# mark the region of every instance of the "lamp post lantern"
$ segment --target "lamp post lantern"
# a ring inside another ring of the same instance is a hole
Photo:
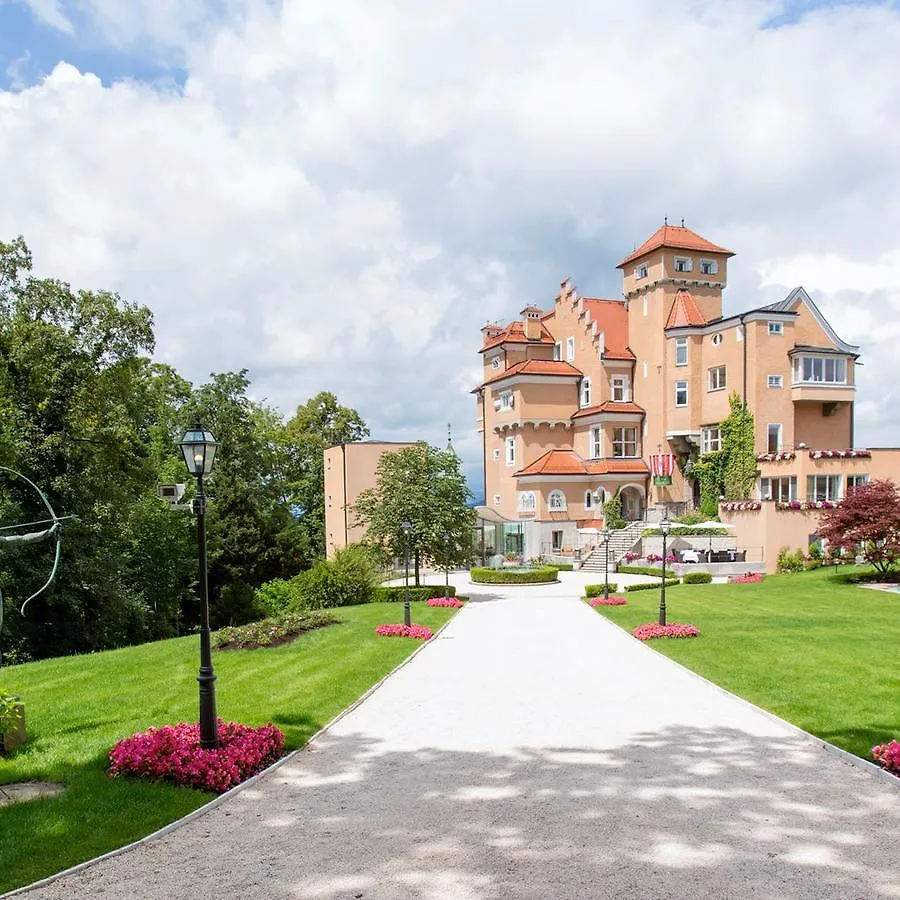
[[[604,527],[600,535],[602,541],[605,547],[604,585],[604,599],[608,599],[609,595],[609,542],[611,533],[608,527]]]
[[[201,609],[201,622],[200,639],[201,661],[198,677],[199,687],[200,744],[203,749],[213,749],[219,746],[215,693],[215,680],[211,655],[207,572],[206,509],[206,498],[203,481],[205,475],[210,475],[218,445],[212,434],[204,429],[198,421],[183,437],[180,446],[188,471],[197,478],[197,490],[192,506],[197,519],[198,559],[199,563],[198,586]]]
[[[403,533],[404,565],[405,567],[405,588],[404,611],[404,623],[407,627],[411,625],[410,597],[409,586],[409,534],[411,527],[409,521],[404,521],[401,526]]]
[[[659,614],[659,624],[665,626],[666,624],[666,601],[665,597],[666,585],[666,568],[667,546],[667,537],[670,531],[671,524],[668,518],[668,514],[666,511],[660,525],[660,530],[662,534],[662,575]]]
[[[450,552],[450,533],[444,530],[443,534],[445,561],[445,600],[449,600],[449,574]]]

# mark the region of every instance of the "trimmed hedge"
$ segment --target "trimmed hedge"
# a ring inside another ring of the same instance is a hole
[[[661,586],[661,578],[659,582],[654,583],[640,584],[636,584],[625,586],[624,590],[628,592],[646,590],[658,590]],[[681,582],[679,578],[667,578],[665,583],[667,587],[670,586],[677,585]]]
[[[585,586],[585,597],[591,597],[602,596],[604,592],[604,584],[590,584]],[[617,583],[611,581],[608,585],[608,589],[610,593],[614,593],[617,589]]]
[[[574,571],[574,566],[570,563],[550,563],[546,565],[559,571]]]
[[[690,572],[684,575],[682,580],[684,584],[707,584],[712,582],[712,575],[708,572],[699,571],[697,572]]]
[[[669,533],[670,536],[691,536],[698,537],[721,536],[727,536],[731,533],[726,527],[718,528],[698,529],[688,525],[672,526]],[[641,537],[656,536],[661,536],[663,532],[658,528],[647,528],[642,533]]]
[[[620,573],[629,574],[648,575],[660,577],[662,570],[661,566],[640,566],[620,565],[617,570]],[[667,569],[670,569],[672,564],[667,564]]]
[[[445,587],[441,585],[409,585],[410,601],[424,601],[436,597],[443,597],[445,593]],[[375,588],[373,602],[404,602],[406,587],[402,586],[380,586]],[[448,593],[451,597],[456,596],[456,587],[450,584]]]
[[[520,584],[551,583],[557,581],[558,570],[554,567],[546,566],[527,571],[518,571],[514,572],[484,567],[473,567],[470,571],[470,577],[473,582],[492,584]]]

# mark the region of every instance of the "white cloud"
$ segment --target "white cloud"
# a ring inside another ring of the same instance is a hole
[[[768,302],[798,283],[811,290],[844,338],[861,344],[867,380],[860,388],[860,441],[900,442],[877,385],[900,383],[900,360],[884,327],[883,310],[898,311],[900,148],[900,14],[886,6],[823,9],[784,29],[761,29],[781,3],[698,0],[575,3],[566,8],[535,2],[452,0],[442,3],[286,0],[282,3],[79,0],[67,5],[29,0],[44,22],[73,23],[115,46],[184,66],[189,75],[182,91],[127,81],[104,87],[97,78],[61,63],[37,86],[0,96],[0,162],[6,184],[0,234],[25,233],[40,268],[84,286],[111,287],[155,309],[160,355],[195,379],[211,371],[250,366],[257,392],[287,409],[319,389],[333,388],[385,437],[422,435],[442,444],[448,417],[468,463],[481,459],[469,387],[483,322],[513,316],[528,302],[549,305],[561,276],[572,273],[582,292],[619,295],[617,262],[667,215],[736,250],[727,302],[733,309]]]

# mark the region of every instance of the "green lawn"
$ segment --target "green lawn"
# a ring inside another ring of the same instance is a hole
[[[117,740],[149,726],[197,719],[199,638],[187,637],[97,654],[36,662],[2,669],[2,685],[25,699],[29,741],[6,760],[0,758],[0,784],[32,779],[64,782],[66,789],[59,797],[0,807],[0,893],[31,882],[142,837],[204,804],[214,796],[187,788],[108,778],[105,773],[108,751]],[[295,642],[271,649],[214,651],[219,716],[255,725],[272,721],[284,731],[287,748],[296,748],[421,645],[418,641],[374,636],[375,626],[387,622],[402,622],[402,604],[372,604],[335,610],[343,623],[302,635]],[[413,603],[413,621],[437,631],[457,610],[428,607],[425,603]]]
[[[702,631],[699,639],[653,639],[650,646],[730,691],[836,745],[871,761],[871,746],[891,738],[900,739],[900,668],[896,663],[900,645],[900,595],[842,583],[831,568],[791,575],[769,576],[757,584],[721,585],[684,585],[666,590],[668,622],[694,624]],[[596,609],[626,630],[658,619],[659,591],[628,592],[628,605]]]

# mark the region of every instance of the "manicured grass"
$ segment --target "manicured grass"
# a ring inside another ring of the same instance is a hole
[[[873,590],[842,583],[831,568],[791,575],[769,576],[759,583],[731,585],[692,585],[667,588],[667,621],[697,625],[702,636],[688,640],[654,640],[648,645],[734,693],[816,735],[871,762],[871,746],[900,736],[900,669],[896,664],[900,635],[900,594]],[[597,607],[597,611],[627,630],[658,619],[659,592],[630,592],[627,607]]]
[[[0,672],[3,686],[24,698],[29,741],[8,759],[0,759],[0,784],[26,780],[60,781],[67,787],[59,797],[0,807],[0,893],[31,882],[142,837],[204,804],[215,796],[186,788],[106,777],[109,750],[117,740],[153,725],[197,720],[199,638],[187,637],[92,655],[43,661],[6,668]],[[302,635],[293,643],[267,649],[214,651],[219,717],[258,726],[271,720],[284,731],[287,749],[296,748],[421,645],[419,641],[376,637],[373,630],[381,623],[402,621],[402,604],[381,603],[335,610],[342,623]],[[436,631],[457,611],[414,602],[412,620]]]

